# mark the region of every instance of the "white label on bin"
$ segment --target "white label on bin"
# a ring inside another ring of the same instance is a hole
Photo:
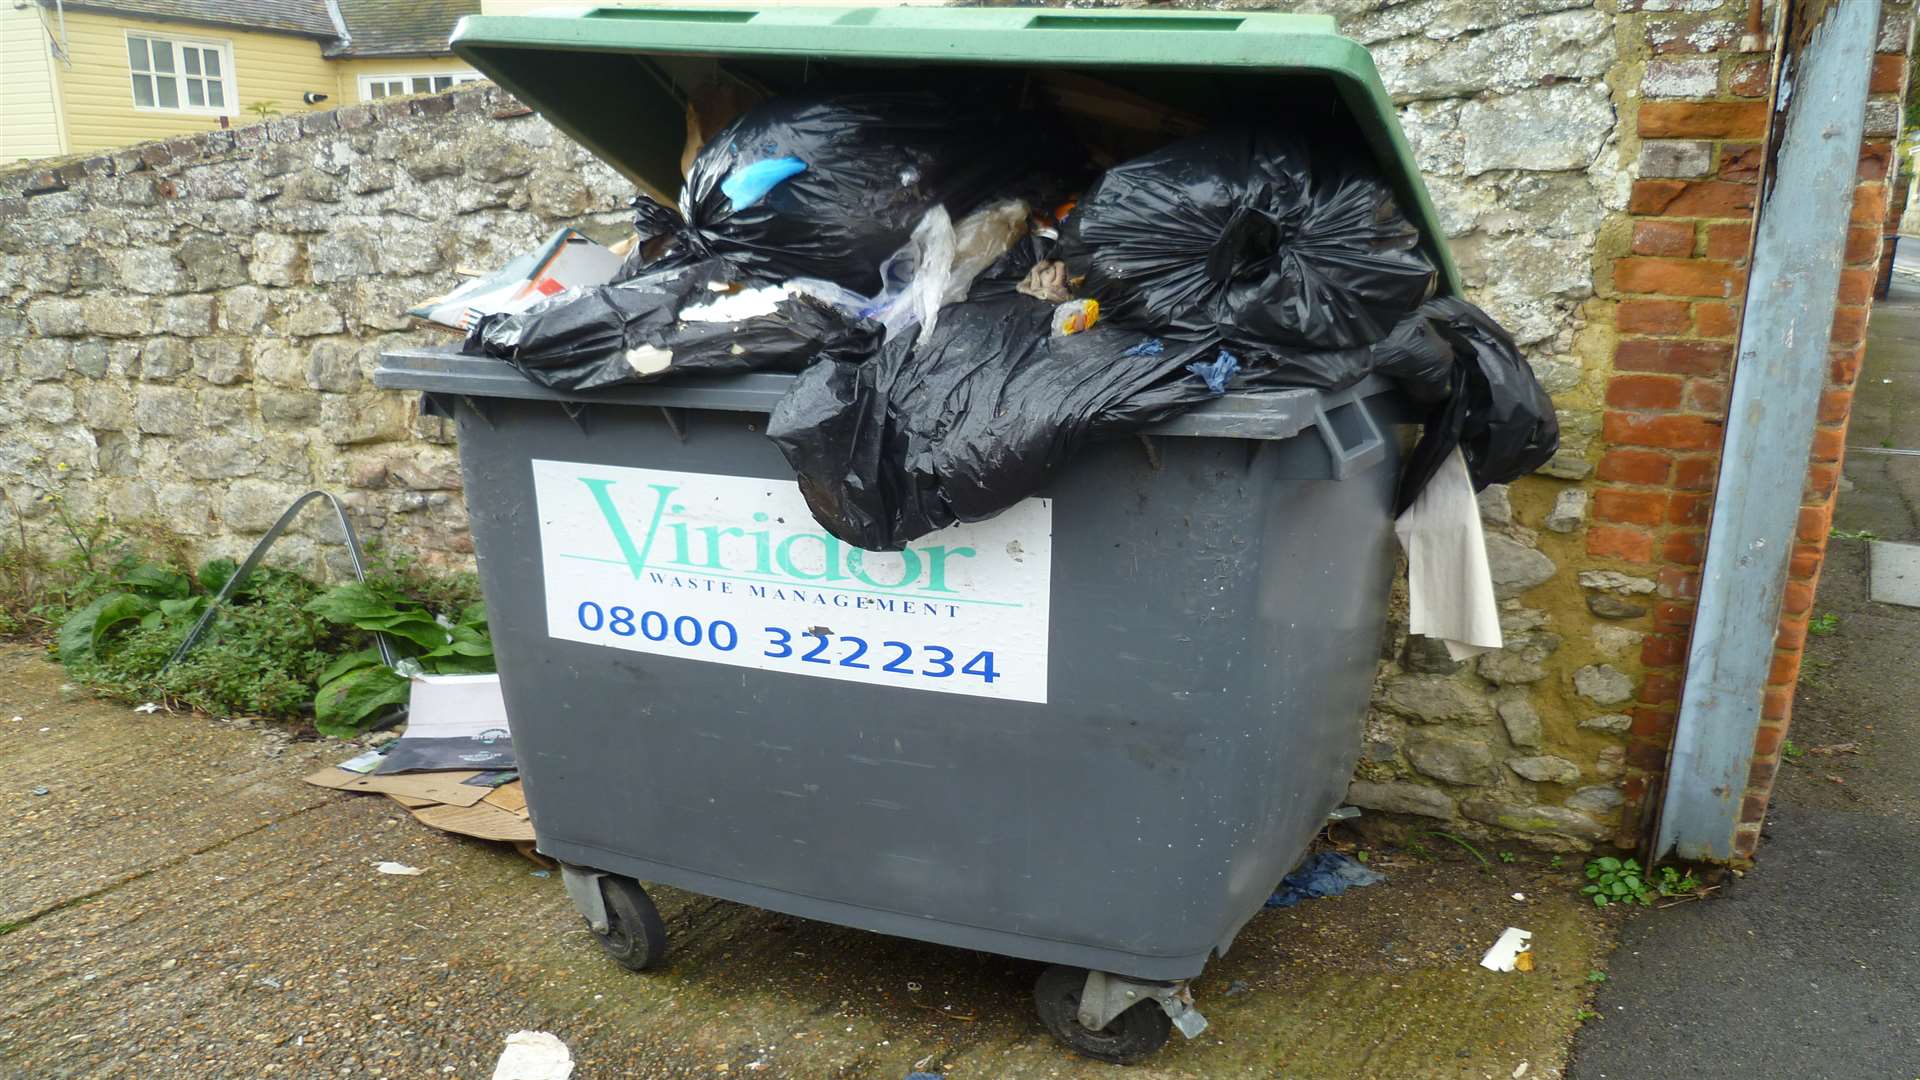
[[[1052,508],[1050,499],[1030,498],[987,522],[950,527],[920,539],[900,552],[867,552],[836,540],[815,522],[795,482],[542,460],[532,461],[550,637],[698,661],[889,686],[1044,703],[1047,697]]]

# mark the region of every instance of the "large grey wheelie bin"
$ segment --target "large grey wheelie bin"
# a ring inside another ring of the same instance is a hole
[[[491,359],[417,350],[385,355],[376,384],[425,392],[430,406],[456,418],[473,537],[538,849],[565,865],[568,890],[612,954],[635,969],[657,962],[666,943],[643,880],[808,918],[1051,963],[1035,994],[1047,1027],[1080,1052],[1125,1062],[1204,1025],[1184,988],[1259,909],[1339,802],[1354,764],[1384,626],[1393,562],[1394,395],[1376,379],[1335,395],[1301,390],[1224,397],[1147,435],[1091,445],[1044,492],[992,520],[932,534],[899,553],[862,553],[832,539],[811,518],[763,420],[792,378],[767,372],[562,395]],[[1397,183],[1407,213],[1434,237],[1432,213],[1365,51],[1333,35],[1330,20],[1282,16],[929,9],[777,9],[759,12],[702,9],[466,20],[455,50],[637,180],[672,190],[684,131],[670,88],[700,65],[737,63],[777,88],[826,63],[1066,65],[1160,95],[1263,94],[1288,107],[1330,109]],[[1432,249],[1447,292],[1454,289],[1444,250]]]

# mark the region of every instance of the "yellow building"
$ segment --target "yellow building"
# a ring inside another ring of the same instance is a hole
[[[480,11],[480,0],[0,0],[0,161],[77,154],[385,97],[441,90],[481,76],[447,52],[446,41],[459,17]]]

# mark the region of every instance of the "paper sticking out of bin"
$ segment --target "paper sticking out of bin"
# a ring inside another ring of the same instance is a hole
[[[498,675],[421,675],[412,677],[407,726],[400,739],[389,745],[377,772],[384,774],[431,770],[495,770],[515,768],[516,762]]]
[[[443,295],[428,299],[409,310],[408,314],[465,332],[483,315],[520,311],[540,300],[572,288],[608,283],[621,265],[624,253],[596,243],[575,229],[561,228],[538,248],[512,260],[497,271],[472,280]]]

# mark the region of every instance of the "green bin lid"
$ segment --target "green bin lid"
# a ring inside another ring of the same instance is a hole
[[[926,7],[699,7],[602,8],[520,16],[469,16],[460,21],[451,40],[452,50],[610,165],[644,187],[669,196],[680,188],[688,88],[710,80],[720,67],[778,91],[799,89],[821,65],[924,69],[933,64],[975,68],[1068,70],[1094,76],[1145,97],[1202,113],[1229,101],[1240,106],[1268,97],[1281,117],[1306,109],[1335,109],[1395,188],[1403,211],[1421,228],[1442,275],[1441,292],[1458,293],[1458,279],[1431,203],[1371,57],[1362,46],[1338,35],[1330,17],[1248,12]]]

